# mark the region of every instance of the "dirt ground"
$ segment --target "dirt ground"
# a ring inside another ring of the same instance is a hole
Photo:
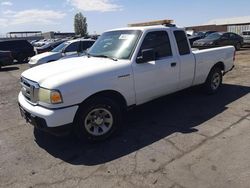
[[[0,71],[0,187],[7,188],[20,187],[24,188],[39,187],[134,187],[195,188],[200,187],[223,188],[248,188],[250,184],[250,72],[250,48],[244,48],[236,54],[236,68],[224,77],[224,83],[219,93],[212,96],[205,95],[197,88],[192,88],[157,100],[132,110],[127,114],[123,129],[120,133],[108,140],[100,143],[80,143],[72,136],[59,138],[36,131],[21,118],[17,104],[17,96],[20,89],[19,79],[22,72],[28,68],[27,64],[20,64],[7,67]]]

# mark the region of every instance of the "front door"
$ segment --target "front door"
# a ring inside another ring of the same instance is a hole
[[[172,46],[169,39],[169,33],[166,31],[156,31],[147,33],[143,41],[140,49],[137,56],[139,58],[142,54],[142,50],[149,49],[153,49],[157,58],[153,61],[138,64],[137,62],[133,62],[134,79],[136,95],[137,104],[143,103],[177,90],[177,86],[179,78],[179,63],[177,57],[173,55],[173,51],[171,47]]]

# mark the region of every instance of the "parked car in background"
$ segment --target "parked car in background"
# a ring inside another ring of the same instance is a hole
[[[30,41],[30,43],[33,47],[35,45],[33,44],[39,41],[40,40],[34,40]]]
[[[240,36],[234,33],[228,32],[217,32],[209,35],[203,39],[198,40],[193,43],[193,47],[200,49],[207,48],[215,47],[226,46],[230,45],[234,46],[236,50],[240,50],[243,44],[243,38]]]
[[[33,46],[36,47],[40,47],[48,43],[49,39],[42,39],[37,41],[32,43]]]
[[[242,34],[244,44],[250,44],[250,30],[245,30],[247,31],[243,31]]]
[[[188,37],[189,41],[191,45],[192,46],[193,46],[193,42],[198,40],[201,39],[202,39],[213,33],[218,32],[216,31],[200,31],[202,32],[197,32],[193,33],[193,35]]]
[[[19,62],[23,62],[24,60],[28,60],[28,58],[34,56],[35,54],[34,47],[26,40],[3,40],[5,41],[0,41],[0,50],[5,51],[11,51],[11,56]]]
[[[67,41],[61,44],[52,50],[52,51],[39,54],[31,58],[29,62],[30,67],[38,66],[39,65],[54,61],[58,60],[63,57],[63,58],[67,58],[80,56],[89,48],[94,44],[95,40],[89,39],[77,39],[75,40]]]
[[[0,68],[1,70],[2,66],[10,65],[13,64],[13,60],[14,60],[11,54],[11,51],[0,51]]]
[[[36,50],[37,54],[42,54],[40,53],[48,52],[52,50],[67,40],[58,40],[60,41],[51,42],[46,44],[41,47],[37,47]]]

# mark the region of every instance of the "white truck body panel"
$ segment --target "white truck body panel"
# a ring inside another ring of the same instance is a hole
[[[208,49],[203,50],[195,51],[193,53],[195,56],[196,62],[195,79],[193,85],[196,85],[204,83],[209,73],[209,71],[216,63],[221,62],[224,64],[225,68],[225,72],[230,71],[228,70],[232,69],[234,62],[233,57],[234,59],[235,48],[232,46],[226,46],[228,47],[223,47]]]

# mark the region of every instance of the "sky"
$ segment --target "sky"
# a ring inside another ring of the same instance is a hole
[[[204,1],[200,0],[190,0],[186,1],[182,0],[155,0],[153,1],[139,0],[60,0],[0,0],[0,36],[11,31],[41,31],[46,32],[51,31],[70,32],[74,31],[73,22],[74,15],[78,12],[82,12],[87,19],[88,27],[88,32],[91,34],[96,33],[100,34],[105,31],[114,28],[127,26],[127,24],[132,23],[164,19],[173,19],[177,25],[183,27],[204,24],[213,19],[222,18],[226,18],[246,16],[250,16],[250,0],[208,0]]]

